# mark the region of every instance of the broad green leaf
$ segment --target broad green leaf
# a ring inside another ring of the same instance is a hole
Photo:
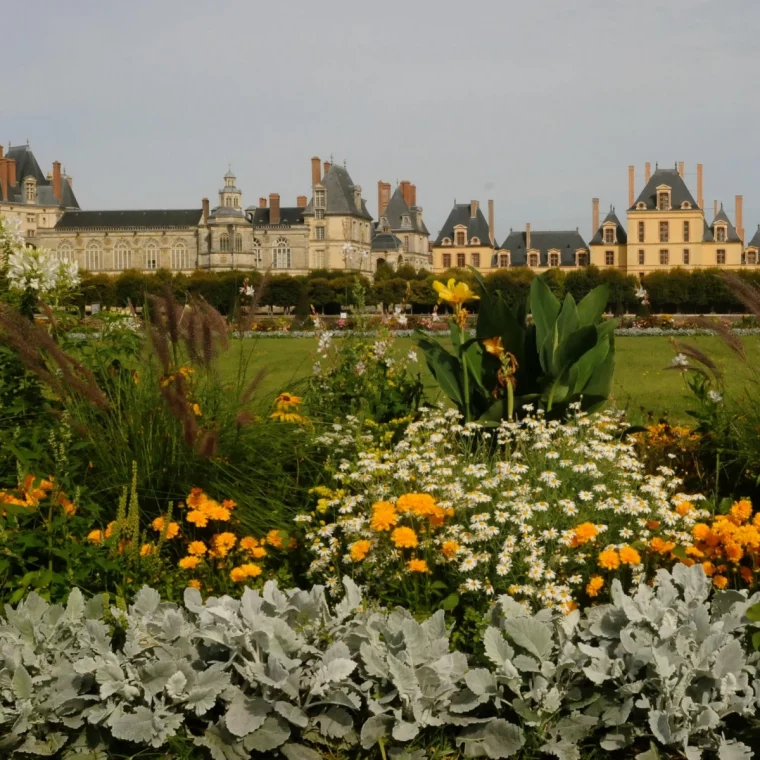
[[[362,748],[366,750],[370,749],[381,739],[389,736],[391,728],[394,722],[393,718],[388,715],[376,715],[369,718],[363,725],[361,730],[360,739]]]
[[[23,665],[18,665],[15,670],[11,683],[13,693],[16,699],[22,700],[31,699],[33,694],[33,684],[31,676]]]
[[[541,660],[545,659],[551,652],[553,647],[553,638],[551,626],[532,617],[523,617],[507,620],[504,624],[504,629],[514,642]]]
[[[560,345],[580,327],[580,322],[575,301],[571,293],[567,293],[559,314],[557,319],[558,339]]]
[[[231,702],[225,716],[225,724],[230,733],[238,737],[244,737],[263,725],[267,716],[272,711],[272,705],[260,697],[249,699],[240,691]]]
[[[757,603],[749,607],[748,607],[745,613],[747,619],[753,622],[760,622],[760,603]]]
[[[292,743],[286,743],[280,747],[280,752],[289,760],[323,760],[323,755],[305,745]]]
[[[279,747],[287,741],[291,733],[290,726],[279,716],[273,717],[271,716],[266,718],[262,725],[244,739],[243,745],[247,751],[270,752]]]
[[[553,334],[557,319],[561,308],[561,304],[541,277],[535,277],[531,283],[529,300],[531,312],[536,329],[536,345],[542,347],[549,336]]]
[[[581,325],[589,325],[596,324],[601,320],[607,305],[609,298],[609,286],[603,283],[592,290],[578,303],[577,308],[578,315]]]

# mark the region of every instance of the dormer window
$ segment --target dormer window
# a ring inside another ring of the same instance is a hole
[[[31,178],[25,181],[25,195],[27,203],[34,203],[36,200],[36,183],[34,179]]]
[[[663,189],[658,189],[657,198],[657,206],[658,210],[663,211],[670,210],[671,206],[670,199],[670,191],[667,187]]]
[[[681,205],[681,209],[682,209],[686,210],[691,209],[691,205],[688,201],[684,201]]]
[[[480,242],[479,238],[475,237],[474,237],[470,239],[470,244],[473,245],[478,245],[481,243]]]
[[[757,257],[758,255],[756,251],[748,251],[746,255],[746,260],[748,265],[757,265]]]
[[[615,228],[611,226],[605,227],[604,232],[604,244],[614,244],[615,240]]]
[[[646,204],[643,202],[638,202],[636,206],[636,209],[639,210],[646,210]]]
[[[442,240],[442,244],[445,245],[451,245],[452,243],[451,239],[449,238],[445,238]]]
[[[576,258],[578,266],[588,266],[588,253],[584,252],[578,252]]]
[[[559,267],[559,261],[560,257],[558,252],[549,252],[549,267]]]
[[[402,228],[407,228],[411,227],[411,222],[410,217],[406,215],[402,217]]]
[[[465,240],[465,232],[463,231],[457,231],[455,234],[456,244],[459,245],[464,245],[466,241]]]
[[[325,208],[325,202],[326,198],[324,189],[316,189],[314,198],[315,202],[314,201],[315,208]]]
[[[536,253],[530,253],[528,259],[529,266],[533,267],[537,267],[538,265],[538,254]]]
[[[727,228],[723,225],[716,225],[715,232],[716,230],[716,241],[721,242],[725,242],[727,237]]]

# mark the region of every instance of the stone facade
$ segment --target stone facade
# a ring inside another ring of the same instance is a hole
[[[391,196],[390,192],[391,184],[382,181],[378,183],[378,220],[375,226],[372,242],[372,257],[374,270],[383,262],[392,266],[409,265],[418,270],[430,267],[429,232],[423,220],[422,209],[416,203],[416,186],[408,181],[402,181]]]

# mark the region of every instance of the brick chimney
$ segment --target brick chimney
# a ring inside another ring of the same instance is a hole
[[[417,206],[416,189],[416,185],[412,184],[410,186],[410,208],[413,208]]]
[[[651,163],[646,161],[645,166],[645,175],[644,180],[645,184],[648,183],[651,177]]]
[[[320,165],[321,163],[320,159],[317,155],[311,158],[312,174],[312,186],[320,183],[321,179]]]
[[[53,161],[53,176],[52,180],[53,184],[53,194],[60,205],[62,202],[61,165],[59,161]]]
[[[10,162],[8,159],[0,158],[0,198],[5,201],[7,201],[9,197],[9,191],[8,166]]]
[[[276,225],[280,224],[280,195],[272,192],[269,196],[269,204],[270,210],[269,221],[270,225]]]
[[[300,196],[297,196],[297,207],[300,208],[305,208],[307,205],[307,197],[302,195],[298,195]]]
[[[530,249],[531,245],[531,225],[530,223],[526,223],[526,251]]]
[[[479,205],[479,201],[475,200],[471,200],[470,206],[470,210],[471,218],[476,218],[478,213]]]
[[[326,161],[323,164],[324,174],[323,176],[327,174],[330,169],[332,165],[330,162]]]
[[[492,245],[495,243],[495,224],[494,201],[491,199],[489,199],[488,204],[488,214],[489,236],[490,241]]]
[[[699,163],[697,166],[697,203],[700,208],[704,210],[703,185],[703,164]]]
[[[596,233],[599,228],[599,198],[592,198],[592,236],[596,234]]]
[[[736,226],[737,232],[741,240],[744,241],[743,214],[743,195],[735,195],[735,208]]]
[[[264,197],[260,197],[259,200],[259,208],[266,208],[267,206],[267,199]]]
[[[0,159],[2,159],[4,155],[4,149],[2,145],[0,145]]]
[[[390,199],[391,189],[390,183],[378,181],[378,218],[382,216],[386,209]]]
[[[208,219],[210,211],[210,206],[209,199],[204,197],[202,200],[202,219],[204,224],[208,223]]]
[[[679,175],[683,180],[684,176],[684,162],[678,162],[678,171]]]
[[[635,201],[634,183],[635,173],[635,168],[633,165],[629,165],[628,170],[628,198],[629,196],[628,204],[629,208],[633,206]],[[592,231],[595,233],[596,230]]]
[[[407,206],[411,207],[411,202],[410,192],[411,182],[404,180],[406,181],[401,181],[400,186],[403,198]]]

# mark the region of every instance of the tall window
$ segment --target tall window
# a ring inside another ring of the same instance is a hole
[[[605,265],[609,266],[613,266],[614,264],[614,251],[606,251],[605,254]]]
[[[325,238],[325,227],[323,226],[318,226],[315,228],[316,240],[324,240]]]
[[[746,260],[748,265],[757,265],[757,252],[751,251],[746,253]]]
[[[36,199],[36,192],[35,183],[33,180],[29,180],[25,183],[26,195],[26,203],[34,203]]]
[[[549,256],[549,266],[554,267],[558,267],[559,265],[559,254],[557,253],[550,253]]]
[[[607,244],[614,244],[615,229],[611,227],[604,230],[604,242]]]
[[[317,208],[319,209],[315,209],[315,218],[318,220],[323,220],[325,217],[325,210],[322,208]]]
[[[153,242],[149,242],[145,247],[145,269],[154,270],[158,268],[158,246]]]
[[[683,252],[683,264],[685,265],[689,265],[690,263],[690,250],[688,249],[684,249]]]
[[[588,254],[586,253],[579,253],[577,256],[577,262],[578,266],[584,266],[588,265]]]
[[[670,201],[669,196],[670,194],[666,191],[658,193],[658,210],[669,210],[670,206]]]
[[[324,189],[317,189],[314,196],[315,202],[315,209],[325,209],[325,202],[326,198]]]
[[[132,268],[132,253],[126,241],[119,241],[114,248],[114,270],[124,270]]]
[[[410,250],[410,246],[409,248],[410,240],[409,235],[405,235],[404,238],[404,248],[408,253]]]
[[[279,238],[275,244],[273,252],[273,268],[282,269],[291,268],[291,250],[287,240],[284,238]]]
[[[465,232],[463,231],[457,231],[456,234],[455,238],[457,246],[458,245],[464,245],[465,243]]]
[[[99,242],[93,241],[92,240],[87,246],[85,252],[85,269],[91,271],[99,271],[102,267],[102,250]]]
[[[726,253],[725,249],[718,249],[716,253],[716,263],[719,265],[724,265],[726,262]]]
[[[645,263],[645,251],[643,250],[639,250],[638,253],[638,264],[640,265],[644,265]]]
[[[188,268],[188,264],[187,245],[182,241],[177,241],[173,244],[172,251],[172,269],[176,271],[183,270]]]
[[[499,266],[502,267],[509,267],[510,263],[509,262],[509,254],[503,253],[504,254],[499,254]]]
[[[661,221],[659,225],[659,242],[669,242],[669,223],[666,221]]]
[[[442,265],[445,270],[451,268],[451,264],[452,260],[451,258],[451,254],[445,252],[442,256]]]
[[[236,233],[234,240],[234,244],[235,248],[234,249],[236,253],[242,253],[243,249],[243,241],[242,234]]]
[[[57,259],[60,261],[73,261],[73,248],[70,242],[61,242],[57,248]]]
[[[465,267],[466,263],[466,257],[465,253],[457,253],[457,267],[461,267],[459,268]]]
[[[669,265],[669,250],[660,250],[659,256],[660,260],[660,264],[665,266]]]
[[[689,221],[683,221],[683,242],[690,242],[690,225]]]
[[[643,221],[638,221],[638,242],[643,243],[645,236],[645,225]]]
[[[252,251],[253,255],[253,266],[257,268],[261,267],[263,262],[262,259],[262,253],[261,244],[258,239],[254,238]]]
[[[472,252],[471,257],[472,266],[477,267],[475,268],[480,267],[480,253],[473,253]]]
[[[529,254],[529,266],[533,267],[537,267],[539,263],[538,258],[538,254],[534,253],[530,253],[532,254]]]
[[[220,252],[229,252],[230,248],[230,243],[229,236],[225,233],[220,236]]]
[[[726,242],[726,230],[725,226],[716,226],[716,240],[719,242]]]

